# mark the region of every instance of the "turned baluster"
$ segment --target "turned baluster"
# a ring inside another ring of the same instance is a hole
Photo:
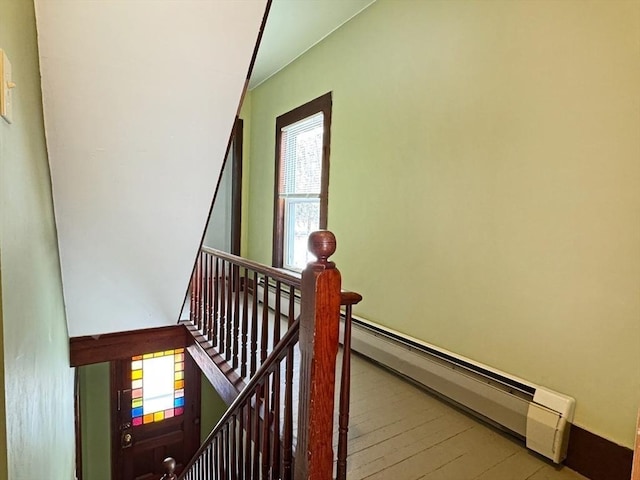
[[[338,444],[337,473],[336,480],[345,480],[347,476],[347,452],[350,396],[351,345],[352,307],[363,299],[358,293],[350,292],[342,295],[342,304],[346,303],[344,328],[343,349],[343,354],[341,374],[339,413],[339,433]]]

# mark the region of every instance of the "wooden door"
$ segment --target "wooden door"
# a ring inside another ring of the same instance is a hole
[[[126,360],[115,361],[111,363],[112,421],[112,480],[158,480],[162,474],[162,460],[169,456],[175,458],[178,465],[178,474],[198,449],[200,436],[200,376],[196,365],[184,348],[138,355]]]

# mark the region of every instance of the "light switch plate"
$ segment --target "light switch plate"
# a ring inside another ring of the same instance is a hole
[[[8,123],[12,123],[12,78],[11,65],[4,51],[0,48],[0,114]]]

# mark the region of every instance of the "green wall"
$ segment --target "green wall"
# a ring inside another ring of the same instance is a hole
[[[0,0],[0,46],[7,54],[12,63],[14,80],[17,86],[14,90],[14,117],[12,125],[0,118],[0,252],[2,296],[3,357],[6,412],[8,478],[29,480],[41,478],[72,479],[75,471],[74,452],[73,370],[69,367],[67,330],[62,292],[55,223],[53,212],[48,161],[43,123],[39,66],[33,1]],[[0,458],[0,478],[4,477],[5,466]]]
[[[629,447],[633,444],[635,419],[640,399],[640,2],[627,1],[406,1],[380,0],[275,76],[251,92],[251,151],[246,251],[253,260],[271,261],[275,117],[328,91],[333,91],[333,110],[328,227],[336,233],[339,248],[334,258],[343,274],[343,286],[364,294],[357,315],[577,398],[575,424]]]
[[[214,388],[204,375],[201,375],[201,422],[200,426],[201,436],[201,443],[205,440],[218,422],[227,410],[227,406]]]
[[[8,476],[7,463],[7,449],[6,426],[6,405],[4,395],[0,396],[0,478],[5,478]],[[0,253],[0,326],[4,324],[4,320],[2,306],[2,277],[1,250]],[[4,337],[2,329],[0,328],[0,358],[4,360]],[[0,386],[3,392],[5,391],[4,368],[0,368]]]
[[[111,446],[110,411],[110,364],[107,362],[79,367],[79,385],[80,391],[82,450],[82,458],[83,480],[111,480]]]

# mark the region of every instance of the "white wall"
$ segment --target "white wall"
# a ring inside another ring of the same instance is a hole
[[[69,331],[71,337],[173,324],[177,319],[202,234],[267,0],[100,1],[36,0],[45,117]]]

